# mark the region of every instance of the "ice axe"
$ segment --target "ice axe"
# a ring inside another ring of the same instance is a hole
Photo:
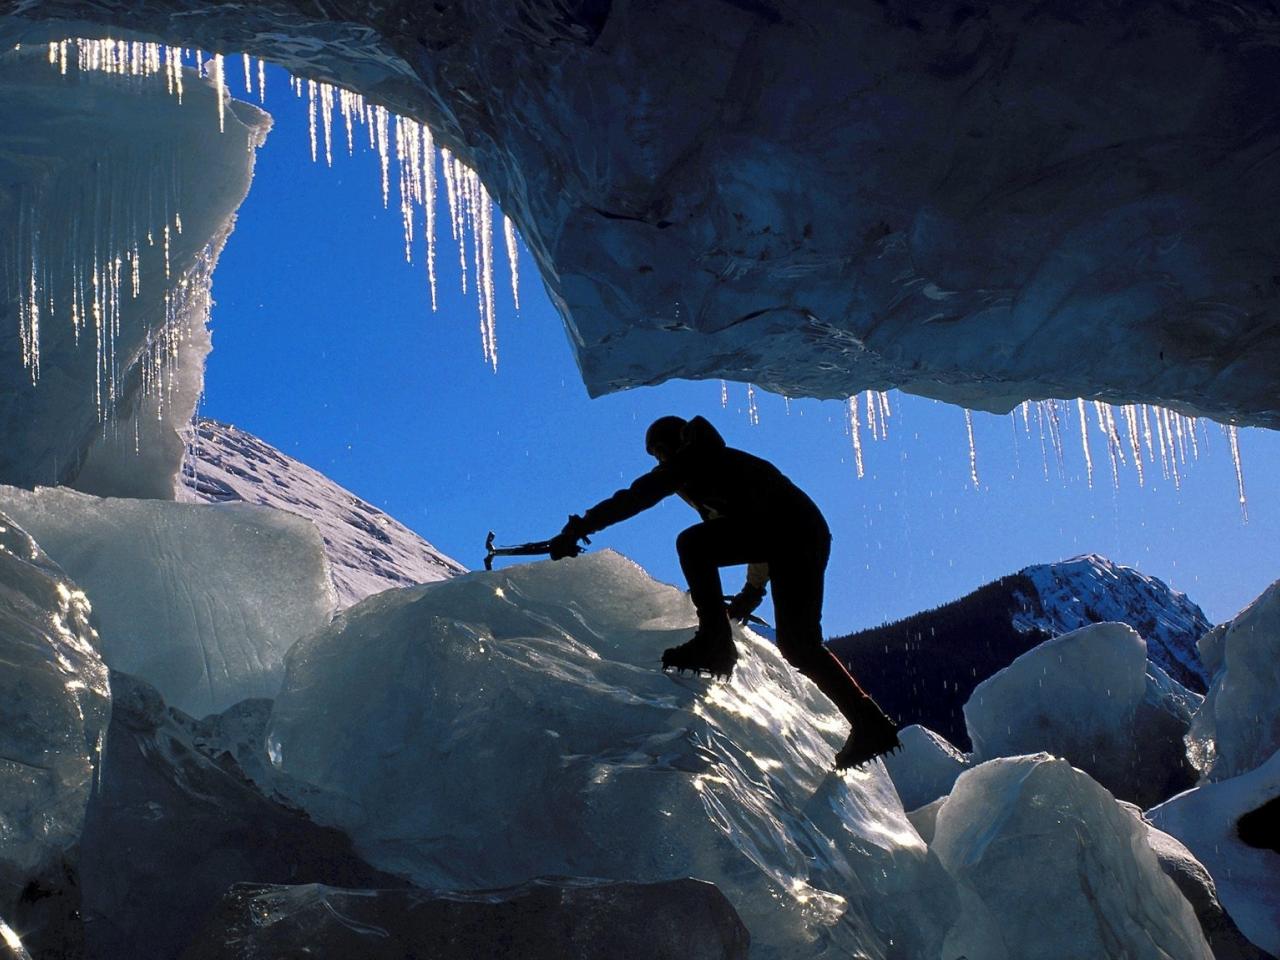
[[[753,614],[748,614],[745,619],[746,623],[756,624],[764,627],[772,631],[773,628],[771,624],[759,617]],[[725,595],[724,600],[727,608],[729,602],[734,598]]]
[[[495,532],[490,531],[485,541],[486,555],[484,562],[486,571],[491,571],[493,558],[497,556],[536,556],[551,555],[551,540],[536,541],[527,543],[509,546],[494,546]],[[589,544],[590,540],[586,537],[580,537],[583,542]],[[581,552],[580,546],[577,552]]]

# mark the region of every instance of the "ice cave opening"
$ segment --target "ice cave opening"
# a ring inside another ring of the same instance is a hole
[[[1274,68],[1278,24],[1259,11],[1100,11],[1090,28],[1050,10],[1015,18],[1004,6],[930,13],[757,4],[548,4],[226,10],[216,3],[164,0],[151,8],[0,3],[0,293],[0,423],[0,686],[0,948],[19,958],[488,955],[575,956],[986,958],[1090,956],[1251,960],[1280,952],[1280,859],[1259,837],[1280,792],[1280,589],[1274,584],[1215,627],[1189,598],[1158,579],[1092,554],[1023,569],[947,606],[840,639],[840,656],[897,674],[904,717],[930,706],[949,733],[907,725],[904,753],[840,775],[829,762],[847,727],[761,632],[733,628],[744,657],[730,681],[709,684],[656,671],[659,654],[694,624],[688,596],[615,551],[475,573],[370,502],[248,432],[194,416],[203,387],[212,279],[272,120],[248,100],[265,95],[263,55],[293,71],[312,162],[325,163],[363,136],[431,306],[438,305],[447,228],[488,371],[498,366],[500,276],[519,305],[522,244],[592,396],[683,377],[705,381],[728,407],[727,381],[747,384],[743,420],[757,430],[771,394],[834,399],[847,482],[900,478],[865,448],[913,428],[892,387],[961,406],[962,454],[947,468],[968,494],[991,484],[980,438],[989,411],[1007,413],[1037,475],[1076,457],[1083,486],[1183,486],[1216,417],[1235,500],[1247,508],[1238,426],[1275,427],[1272,263],[1275,121],[1244,122],[1232,106]],[[1161,67],[1149,83],[1190,94],[1177,106],[1126,80],[1132,60]],[[848,100],[795,97],[814,77],[840,74]],[[969,643],[972,676],[939,671]],[[1061,49],[1059,76],[1045,79],[1030,65]],[[1103,88],[1078,82],[1084,62],[1117,81]],[[1208,155],[1217,166],[1193,184],[1187,165]],[[867,159],[868,175],[843,183],[850,157]],[[948,164],[921,156],[931,137]]]

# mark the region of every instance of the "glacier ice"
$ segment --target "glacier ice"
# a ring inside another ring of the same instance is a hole
[[[1145,641],[1130,627],[1116,622],[1091,625],[1042,643],[978,685],[963,709],[976,761],[1046,751],[1068,759],[1121,797],[1146,807],[1192,785],[1195,773],[1185,761],[1183,739],[1190,720],[1189,703],[1196,697],[1147,661]]]
[[[730,904],[713,885],[688,878],[652,883],[547,877],[504,889],[469,892],[418,890],[345,890],[314,884],[289,887],[239,883],[229,891],[181,960],[238,960],[245,957],[304,956],[318,960],[402,960],[413,957],[450,960],[498,957],[522,960],[669,960],[748,960],[749,935]]]
[[[898,731],[903,750],[883,759],[906,811],[914,811],[949,793],[958,775],[972,764],[970,759],[937,733],[914,723]]]
[[[225,132],[219,132],[214,86],[188,72],[184,104],[167,95],[165,78],[72,72],[64,75],[45,57],[44,47],[0,52],[0,130],[22,132],[6,138],[0,157],[0,205],[13,228],[0,232],[0,309],[9,319],[0,326],[0,426],[6,441],[0,452],[0,482],[22,485],[69,483],[103,495],[171,498],[184,447],[179,431],[190,418],[202,386],[211,272],[251,178],[255,150],[270,124],[265,114],[246,104],[228,104]],[[25,357],[32,376],[23,375]]]
[[[1130,958],[1134,960],[1213,960],[1191,906],[1160,867],[1147,839],[1145,826],[1089,776],[1060,759],[1040,754],[989,761],[961,774],[952,792],[937,812],[936,829],[930,848],[960,885],[962,909],[942,956],[975,960],[1075,960],[1082,957]]]
[[[1216,960],[1268,960],[1269,956],[1248,940],[1224,908],[1218,896],[1215,882],[1207,870],[1183,843],[1176,838],[1152,826],[1136,807],[1130,811],[1140,819],[1147,832],[1147,839],[1162,869],[1172,879],[1194,910]]]
[[[246,697],[273,696],[280,685],[285,650],[299,637],[327,624],[335,602],[320,536],[310,522],[280,511],[246,504],[210,505],[95,497],[59,487],[28,491],[0,486],[0,507],[14,517],[83,588],[93,605],[103,658],[109,666],[153,682],[169,703],[194,716],[217,712]]]
[[[1213,876],[1220,901],[1242,932],[1255,944],[1273,955],[1280,955],[1280,853],[1247,845],[1239,835],[1239,819],[1280,796],[1280,749],[1264,763],[1242,775],[1205,784],[1181,794],[1147,811],[1147,817],[1156,827],[1180,840]]]
[[[688,637],[695,617],[688,597],[615,554],[604,551],[573,560],[520,566],[377,594],[337,616],[332,626],[298,642],[288,653],[286,682],[274,706],[266,743],[280,773],[318,788],[297,798],[315,817],[350,831],[361,854],[378,866],[440,888],[497,887],[548,874],[658,880],[694,875],[719,885],[752,932],[754,956],[908,957],[934,955],[951,918],[950,883],[927,854],[881,764],[841,777],[830,768],[847,725],[809,682],[788,668],[770,644],[742,632],[737,641],[749,649],[730,684],[712,684],[665,675],[658,669],[662,649]]]
[[[224,503],[242,501],[272,507],[310,519],[321,533],[339,606],[345,607],[386,588],[440,580],[466,570],[407,527],[313,469],[288,456],[258,438],[235,427],[200,417],[193,425],[190,452],[183,466],[179,501]]]
[[[1230,622],[1216,627],[1201,639],[1200,652],[1214,679],[1193,724],[1190,734],[1190,751],[1199,768],[1209,779],[1219,780],[1237,776],[1258,767],[1280,749],[1280,581],[1275,582]]]
[[[153,686],[119,671],[111,671],[112,712],[103,750],[102,773],[86,813],[78,863],[87,952],[91,958],[177,957],[231,884],[249,879],[265,883],[326,883],[341,886],[391,888],[405,885],[404,881],[371,868],[354,853],[349,839],[338,831],[316,825],[304,813],[263,796],[248,779],[237,758],[244,755],[245,739],[259,739],[271,704],[264,700],[243,701],[226,712],[198,721],[166,705]]]
[[[75,884],[67,879],[74,862],[110,710],[107,670],[98,653],[87,597],[7,514],[0,513],[0,728],[0,917],[18,926],[24,935],[42,922],[61,926],[74,912],[74,903],[60,916],[39,915],[64,900]],[[25,887],[46,893],[39,897],[19,897]]]

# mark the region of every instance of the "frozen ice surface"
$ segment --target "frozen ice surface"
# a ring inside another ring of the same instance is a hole
[[[1195,778],[1184,757],[1183,737],[1189,722],[1188,698],[1195,697],[1153,666],[1149,668],[1144,641],[1131,627],[1117,622],[1090,625],[1040,644],[979,685],[963,707],[976,761],[1046,751],[1069,760],[1122,798],[1150,806],[1191,785]]]
[[[646,882],[692,876],[717,884],[752,933],[754,957],[932,956],[952,919],[951,886],[908,821],[881,763],[840,777],[831,765],[848,727],[826,700],[764,641],[738,633],[742,657],[730,684],[665,675],[659,669],[661,651],[691,635],[695,615],[687,597],[616,554],[604,551],[573,560],[531,564],[378,594],[339,615],[331,627],[299,642],[289,651],[287,675],[268,730],[268,750],[285,774],[319,787],[320,794],[300,798],[314,816],[350,830],[359,852],[377,866],[437,888],[495,888],[546,875],[617,877]]]
[[[931,850],[961,885],[962,915],[941,956],[974,960],[1078,960],[1082,958],[1128,958],[1134,960],[1213,960],[1191,906],[1161,869],[1147,839],[1145,826],[1086,774],[1060,759],[1041,754],[990,761],[963,773],[938,812]]]
[[[199,721],[168,707],[152,686],[118,671],[111,671],[112,713],[103,753],[102,775],[88,807],[80,846],[79,873],[88,955],[95,960],[177,957],[231,884],[250,878],[263,883],[323,883],[360,887],[404,886],[404,882],[371,868],[353,852],[349,838],[334,829],[317,826],[303,813],[265,798],[247,779],[237,760],[242,735],[265,724],[267,701],[247,700],[226,712]]]
[[[937,733],[925,727],[913,724],[902,729],[898,734],[904,750],[885,758],[885,764],[906,810],[913,811],[949,793],[958,775],[971,764],[969,758]]]
[[[1215,883],[1207,870],[1181,841],[1151,825],[1143,818],[1148,841],[1166,875],[1172,879],[1193,908],[1216,960],[1269,960],[1271,954],[1266,954],[1244,936],[1219,900]],[[1135,807],[1130,811],[1137,817],[1142,818],[1142,812]]]
[[[1275,582],[1230,622],[1215,628],[1201,640],[1201,654],[1213,674],[1213,681],[1202,707],[1192,722],[1190,751],[1203,773],[1214,781],[1234,777],[1258,767],[1280,749],[1280,581]]]
[[[29,535],[4,513],[0,513],[0,712],[0,892],[0,914],[16,923],[13,901],[28,881],[53,869],[79,841],[98,753],[110,710],[106,668],[98,654],[86,595],[52,562]]]
[[[1179,839],[1213,876],[1220,901],[1242,932],[1256,945],[1273,954],[1280,955],[1280,853],[1247,845],[1240,837],[1238,826],[1239,819],[1280,796],[1280,751],[1275,752],[1264,764],[1239,777],[1206,784],[1173,798],[1148,811],[1147,816],[1157,828]]]
[[[254,151],[266,135],[271,119],[254,106],[232,101],[225,104],[225,131],[219,131],[216,85],[186,71],[182,103],[168,93],[165,76],[122,76],[72,69],[65,75],[48,61],[47,45],[23,45],[19,51],[6,44],[0,54],[0,205],[6,220],[0,235],[0,399],[0,482],[24,486],[65,484],[103,495],[172,499],[185,445],[178,431],[188,423],[202,388],[210,278],[253,173]],[[24,369],[18,317],[38,318],[39,382]]]
[[[61,488],[42,488],[33,492],[0,486],[0,508],[10,513],[82,587],[92,602],[103,658],[108,665],[153,683],[169,703],[196,717],[219,711],[244,698],[274,696],[282,679],[284,651],[299,637],[326,625],[335,604],[320,537],[309,521],[276,510],[243,504],[203,505],[150,500],[104,499]]]
[[[749,937],[731,905],[713,885],[689,879],[647,884],[619,881],[552,878],[535,880],[507,889],[467,892],[412,890],[348,890],[313,884],[289,887],[239,883],[229,891],[182,960],[240,960],[245,957],[305,956],[314,960],[402,960],[413,957],[447,960],[498,958],[530,960],[747,960]]]
[[[372,594],[388,588],[435,581],[465,572],[465,568],[390,516],[341,487],[327,477],[241,429],[205,418],[195,422],[190,455],[184,466],[179,501],[224,503],[240,501],[274,507],[312,520],[322,535],[339,606],[345,608]]]

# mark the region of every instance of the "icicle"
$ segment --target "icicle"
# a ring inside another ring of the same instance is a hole
[[[490,349],[490,360],[492,367],[496,372],[498,362],[496,328],[495,289],[493,277],[492,220],[492,202],[480,181],[479,176],[473,173],[480,225],[476,241],[481,258],[477,281],[487,324]]]
[[[1114,434],[1110,420],[1110,410],[1108,406],[1098,401],[1094,401],[1095,411],[1098,421],[1099,429],[1104,435],[1113,481],[1113,489],[1118,489],[1119,484],[1118,453],[1119,449],[1117,439]]]
[[[252,95],[252,84],[251,61],[250,56],[246,53],[242,53],[242,59],[245,93],[247,97]]]
[[[257,65],[258,87],[258,94],[260,103],[265,103],[265,88],[266,82],[265,61],[259,57]]]
[[[971,411],[965,407],[964,412],[968,439],[970,471],[971,480],[975,490],[980,490],[979,476],[977,468],[977,458]]]
[[[314,164],[318,158],[317,123],[317,90],[315,81],[308,79],[307,84],[309,131],[311,158]]]
[[[1084,398],[1078,398],[1078,410],[1080,421],[1080,431],[1082,447],[1087,473],[1088,486],[1092,488],[1092,478],[1093,466],[1089,447],[1087,415]]]
[[[1124,406],[1122,410],[1128,441],[1138,477],[1139,487],[1145,486],[1145,475],[1141,443],[1138,427],[1138,419],[1135,405],[1130,404]]]
[[[758,408],[754,386],[748,382],[747,389],[747,403],[748,421],[751,426],[758,426],[760,422]]]
[[[225,132],[225,86],[224,63],[223,54],[214,54],[213,60],[214,66],[214,77],[215,93],[217,100],[220,132]]]
[[[1164,408],[1158,408],[1158,414],[1167,446],[1169,450],[1169,457],[1170,471],[1175,484],[1175,488],[1180,490],[1181,480],[1174,431],[1169,411]]]
[[[379,106],[373,107],[376,126],[377,149],[380,161],[383,204],[385,210],[388,206],[389,200],[388,111]]]
[[[865,399],[867,424],[869,429],[872,440],[877,440],[881,439],[878,426],[876,413],[877,409],[872,390],[867,390],[864,395]]]
[[[326,165],[332,168],[332,122],[334,102],[333,95],[334,89],[330,84],[318,84],[320,97],[325,149]]]
[[[860,432],[861,432],[858,409],[859,405],[857,395],[848,398],[848,406],[851,437],[855,460],[856,475],[860,480],[864,475],[864,470]]]
[[[1247,502],[1244,485],[1241,454],[1239,449],[1238,428],[1234,425],[1228,425],[1226,429],[1238,486],[1238,497],[1242,515],[1242,521],[1248,523]]]
[[[418,201],[417,190],[419,178],[415,156],[419,140],[415,129],[410,135],[409,126],[412,122],[396,115],[394,128],[398,178],[398,191],[403,233],[405,263],[411,263],[412,259],[413,222],[415,205]]]
[[[728,397],[727,382],[722,379],[719,381],[720,385],[720,400],[722,409],[727,409],[728,401]]]
[[[503,215],[503,230],[510,275],[512,293],[514,306],[517,312],[520,308],[519,289],[518,254],[517,238],[514,222],[508,217]]]
[[[459,237],[458,191],[454,176],[453,158],[451,153],[446,147],[440,150],[443,175],[445,179],[446,193],[450,215],[450,222],[451,238],[457,241]]]
[[[432,309],[437,310],[437,291],[435,257],[436,236],[435,209],[437,195],[435,169],[435,149],[433,137],[428,127],[424,125],[420,128],[422,137],[424,225],[427,252],[426,257]]]

